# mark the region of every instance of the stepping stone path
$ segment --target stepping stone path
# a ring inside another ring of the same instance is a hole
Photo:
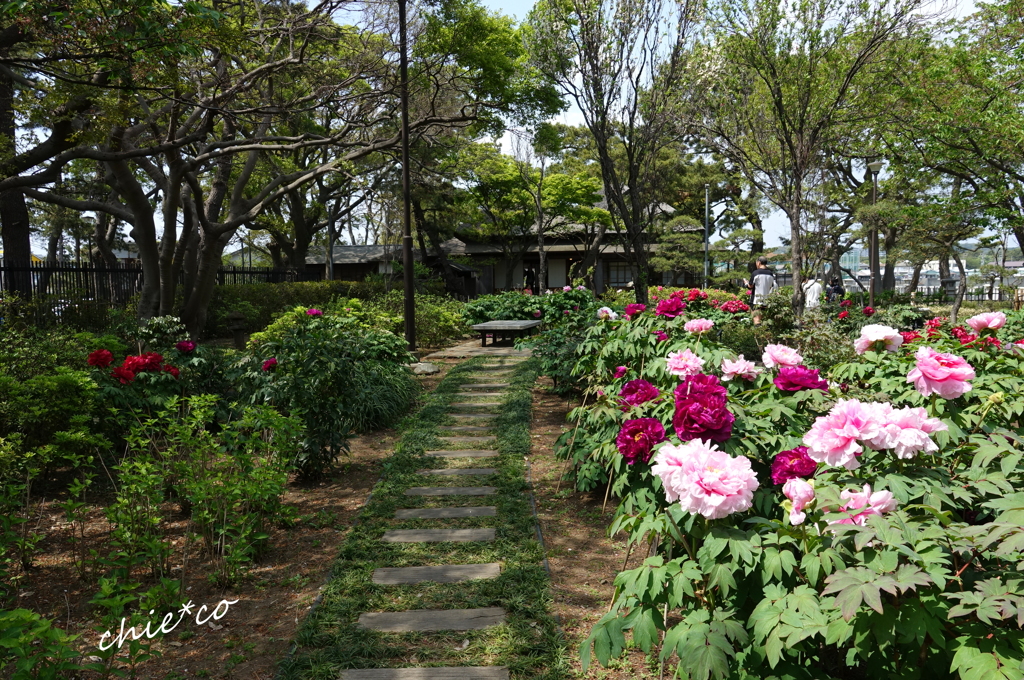
[[[365,612],[357,619],[360,627],[382,632],[417,632],[478,630],[501,624],[505,619],[505,611],[496,607],[458,610],[413,610],[401,612]],[[445,432],[487,432],[493,429],[480,421],[496,419],[496,414],[476,413],[473,409],[501,407],[502,403],[493,399],[502,397],[509,384],[496,375],[510,372],[512,363],[478,365],[476,378],[482,382],[466,383],[455,397],[492,400],[451,403],[451,414],[459,424],[438,428]],[[373,583],[384,585],[414,584],[426,582],[453,583],[478,579],[493,579],[500,575],[500,563],[485,564],[435,565],[400,568],[381,568],[374,571]],[[439,667],[346,670],[341,673],[340,680],[509,680],[508,668],[489,666],[485,667]],[[404,543],[494,541],[496,531],[494,527],[466,529],[398,529],[385,532],[380,540],[391,543]],[[498,444],[494,436],[453,435],[438,437],[449,448],[425,452],[430,457],[452,459],[499,457],[498,450],[486,448],[457,448],[464,445],[478,447]],[[453,507],[396,509],[395,519],[440,519],[497,516],[496,506]],[[435,497],[485,496],[497,494],[495,486],[411,487],[404,492],[406,496]],[[446,477],[457,481],[461,478],[497,474],[498,468],[440,468],[418,470],[416,474]]]

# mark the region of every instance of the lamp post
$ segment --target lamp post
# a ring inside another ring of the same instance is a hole
[[[399,18],[401,128],[401,148],[403,199],[403,234],[402,239],[404,286],[404,323],[405,337],[410,351],[416,351],[414,284],[413,239],[411,233],[411,216],[409,139],[407,33],[406,10],[407,0],[398,0]]]
[[[869,234],[869,266],[870,270],[869,301],[869,306],[874,307],[877,283],[877,273],[879,269],[879,254],[878,243],[877,222],[872,215],[872,224]],[[871,206],[875,205],[877,201],[877,177],[884,163],[880,160],[875,160],[867,164],[867,168],[872,178]]]
[[[704,243],[704,288],[708,288],[708,283],[710,271],[709,252],[709,184],[705,184],[705,208]]]

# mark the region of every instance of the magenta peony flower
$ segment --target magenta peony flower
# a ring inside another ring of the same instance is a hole
[[[874,515],[880,515],[893,511],[897,506],[897,502],[890,491],[882,491],[872,492],[871,485],[865,484],[861,492],[856,492],[845,490],[841,492],[840,498],[847,501],[839,510],[849,513],[849,517],[834,522],[834,523],[864,526],[869,516]]]
[[[737,300],[730,300],[721,304],[720,309],[723,311],[731,313],[741,313],[749,311],[750,307],[744,302]]]
[[[626,460],[627,464],[631,465],[637,462],[647,463],[650,459],[654,446],[666,440],[664,427],[658,419],[652,418],[642,418],[625,421],[616,439],[616,445],[619,451]]]
[[[197,346],[195,342],[185,340],[177,343],[175,348],[180,352],[185,353],[189,353],[195,350]]]
[[[668,341],[668,334],[661,330],[657,330],[652,332],[656,337],[659,342]]]
[[[275,368],[278,364],[277,358],[269,358],[263,362],[262,367],[262,371],[269,371]]]
[[[684,325],[684,330],[691,333],[700,334],[709,331],[714,325],[713,321],[706,319],[694,319],[686,322]]]
[[[660,393],[657,387],[645,380],[641,379],[637,379],[626,382],[619,394],[620,402],[625,405],[632,406],[638,406],[653,400],[659,397]]]
[[[894,353],[902,344],[905,338],[895,329],[887,326],[876,324],[871,324],[863,327],[860,336],[854,343],[855,352],[859,355],[864,354],[869,348],[877,351],[886,350]]]
[[[638,303],[628,304],[625,308],[624,315],[627,319],[631,319],[632,317],[641,313],[646,310],[646,305]]]
[[[1006,322],[1006,315],[1002,312],[988,312],[979,314],[967,319],[966,323],[977,333],[981,333],[982,331],[987,329],[996,330],[1002,328]]]
[[[880,404],[862,403],[855,399],[838,401],[827,415],[819,417],[802,439],[807,448],[807,454],[813,460],[835,466],[843,466],[852,471],[860,466],[857,457],[863,453],[862,443],[873,439],[880,434],[885,423],[885,414]]]
[[[673,418],[674,429],[681,442],[699,438],[708,441],[723,442],[730,438],[735,417],[726,407],[726,391],[715,376],[699,374],[687,378],[675,388],[675,410]]]
[[[752,470],[749,459],[742,457],[733,458],[715,446],[696,441],[692,441],[676,446],[663,443],[653,460],[652,473],[660,477],[668,502],[679,501],[681,507],[688,512],[701,515],[709,519],[716,519],[747,510],[752,506],[752,496],[758,485],[756,476]]]
[[[684,350],[670,353],[667,357],[667,369],[670,374],[683,377],[696,374],[700,372],[705,361],[688,349]]]
[[[754,380],[761,369],[757,368],[752,361],[746,360],[741,353],[734,362],[724,358],[721,367],[723,374],[722,381],[728,381],[734,378],[741,378],[745,380]]]
[[[101,369],[106,368],[112,364],[113,360],[113,355],[111,351],[107,349],[99,349],[89,354],[87,358],[88,365]]]
[[[866,443],[875,450],[892,449],[898,458],[905,459],[913,458],[917,453],[933,453],[939,450],[929,435],[935,432],[948,430],[948,426],[937,418],[929,417],[925,409],[918,407],[907,407],[898,410],[894,409],[888,404],[880,404],[879,408],[886,418],[880,434]]]
[[[800,478],[793,478],[786,482],[783,488],[783,493],[789,501],[790,523],[795,526],[802,524],[806,518],[806,514],[803,509],[814,500],[815,496],[813,483],[804,480]]]
[[[615,370],[613,374],[613,379],[619,379],[623,377],[627,373],[628,369],[626,366],[618,366]]]
[[[540,310],[536,310],[533,312],[533,316],[536,318],[538,318],[542,316],[542,312]]]
[[[319,317],[323,315],[323,312],[319,309],[311,308],[306,310],[306,315],[313,317]]]
[[[682,314],[686,307],[686,303],[677,298],[672,297],[659,301],[656,307],[655,314],[669,318],[674,318]]]
[[[817,463],[808,456],[806,446],[799,446],[793,449],[781,452],[774,457],[771,466],[771,476],[773,484],[783,484],[792,479],[810,477],[817,471]]]
[[[765,348],[762,358],[765,367],[770,369],[776,366],[796,366],[803,363],[803,358],[796,350],[784,345],[776,344],[769,344]]]
[[[971,390],[972,386],[967,381],[976,377],[973,367],[962,358],[953,354],[936,352],[933,348],[925,346],[919,349],[915,355],[916,359],[915,367],[908,373],[907,381],[914,383],[916,389],[925,397],[936,394],[946,399],[954,399]]]
[[[813,389],[828,390],[828,382],[820,378],[818,370],[809,368],[803,365],[797,366],[782,366],[773,382],[781,390],[794,392],[806,389]]]

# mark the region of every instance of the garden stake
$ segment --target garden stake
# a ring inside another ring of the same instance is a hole
[[[663,611],[663,629],[665,629],[667,634],[667,620],[668,602],[666,597],[666,600]],[[659,680],[663,680],[664,676],[665,658],[662,650],[659,676]],[[667,557],[667,561],[671,561],[672,557],[672,550],[674,546],[670,543],[668,550]],[[663,632],[662,637],[662,645],[663,647],[665,635]]]
[[[565,474],[565,470],[571,460],[572,451],[574,446],[577,433],[582,419],[582,414],[577,420],[576,424],[567,455],[566,462],[563,466],[558,478],[555,491],[555,495],[559,491],[562,478]],[[586,394],[580,407],[581,408],[585,408],[588,396],[590,395]]]
[[[606,508],[612,482],[612,478],[611,469],[609,469],[608,477],[609,476],[608,484],[606,488],[606,492],[604,497],[604,501],[602,507],[602,513],[604,513]]]

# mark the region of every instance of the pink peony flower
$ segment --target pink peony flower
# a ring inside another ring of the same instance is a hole
[[[675,297],[672,297],[659,301],[656,307],[655,314],[669,318],[674,318],[682,314],[686,307],[686,303]]]
[[[568,285],[567,285],[563,287],[563,292],[569,292],[572,290],[572,286]]]
[[[667,358],[667,369],[670,374],[678,376],[687,376],[696,374],[701,372],[704,360],[694,354],[689,348],[684,350],[670,353]]]
[[[264,361],[262,365],[262,371],[269,371],[275,368],[278,364],[277,359],[272,357]]]
[[[587,290],[585,286],[581,285],[579,285],[574,288],[577,290]]]
[[[807,455],[807,446],[799,446],[793,449],[781,452],[774,457],[771,466],[771,475],[773,484],[783,484],[792,479],[812,476],[816,471],[818,464]]]
[[[660,478],[669,503],[678,500],[683,510],[712,519],[722,518],[734,513],[748,510],[752,505],[752,496],[758,485],[756,476],[752,470],[749,459],[742,457],[733,458],[715,446],[696,441],[692,441],[677,446],[662,444],[653,460],[652,472]]]
[[[778,373],[772,382],[781,390],[794,392],[806,389],[813,389],[828,390],[828,382],[820,378],[818,370],[801,365],[797,366],[781,366]]]
[[[728,381],[734,378],[741,378],[745,380],[754,380],[761,369],[756,367],[752,361],[746,360],[742,354],[734,361],[724,359],[721,366],[723,373],[722,380]]]
[[[840,498],[847,501],[840,509],[840,511],[849,513],[849,517],[837,521],[834,523],[864,526],[869,516],[874,515],[881,515],[895,510],[897,503],[890,491],[882,491],[872,492],[871,485],[865,484],[861,492],[845,490],[841,492]]]
[[[682,442],[697,439],[719,442],[725,442],[731,435],[735,417],[726,407],[726,390],[719,382],[717,377],[700,374],[688,377],[674,389],[675,409],[673,417],[673,426],[677,435]]]
[[[982,331],[987,329],[996,330],[1002,328],[1006,322],[1006,315],[1002,312],[988,312],[979,314],[967,319],[966,323],[977,333],[981,333]]]
[[[813,484],[800,478],[793,478],[786,482],[783,488],[783,493],[790,503],[790,523],[795,526],[802,524],[806,518],[806,513],[802,511],[806,506],[814,500],[815,496]]]
[[[601,319],[614,320],[618,318],[618,314],[608,307],[602,307],[597,310],[597,318]]]
[[[864,354],[869,348],[877,351],[886,350],[894,353],[902,344],[905,338],[895,329],[887,326],[876,324],[863,326],[860,337],[854,343],[854,347],[857,354]]]
[[[185,341],[181,341],[176,344],[176,349],[180,352],[185,353],[189,353],[195,350],[197,346],[195,342],[186,340]]]
[[[613,374],[613,379],[620,379],[625,375],[628,370],[627,366],[618,366],[615,370]]]
[[[645,380],[641,379],[637,379],[626,382],[619,394],[620,402],[625,405],[632,406],[638,406],[660,397],[660,393],[657,387]]]
[[[860,466],[857,457],[863,453],[862,443],[873,439],[880,434],[885,423],[885,414],[878,404],[862,403],[855,399],[838,401],[827,415],[819,417],[802,439],[807,448],[807,454],[812,460],[834,466],[842,466],[852,470]]]
[[[803,363],[803,358],[796,350],[784,345],[776,344],[769,344],[765,348],[762,358],[765,367],[770,369],[776,366],[796,366]]]
[[[972,386],[967,381],[976,378],[974,368],[961,357],[948,353],[940,353],[929,347],[923,347],[917,350],[915,367],[908,373],[907,381],[914,383],[916,389],[925,397],[936,394],[946,399],[954,399],[971,390]]]
[[[905,459],[913,458],[917,453],[934,453],[939,449],[929,435],[935,432],[948,430],[948,426],[937,418],[929,417],[925,409],[920,407],[907,407],[897,410],[886,404],[881,404],[880,409],[885,415],[885,423],[879,435],[867,442],[869,446],[877,450],[892,449],[898,458]]]
[[[323,315],[323,312],[319,309],[311,308],[306,310],[306,315],[313,317],[318,317]]]
[[[632,317],[641,313],[646,310],[646,305],[638,303],[630,303],[625,308],[624,315],[627,319],[631,319]]]
[[[656,337],[659,342],[668,341],[668,334],[661,330],[657,330],[652,332]]]
[[[714,325],[713,321],[706,319],[693,319],[685,323],[683,327],[685,331],[698,334],[710,331]]]
[[[652,418],[642,418],[625,421],[616,439],[616,446],[626,460],[627,464],[631,465],[637,462],[647,463],[650,459],[654,446],[666,440],[664,427],[658,419]]]

